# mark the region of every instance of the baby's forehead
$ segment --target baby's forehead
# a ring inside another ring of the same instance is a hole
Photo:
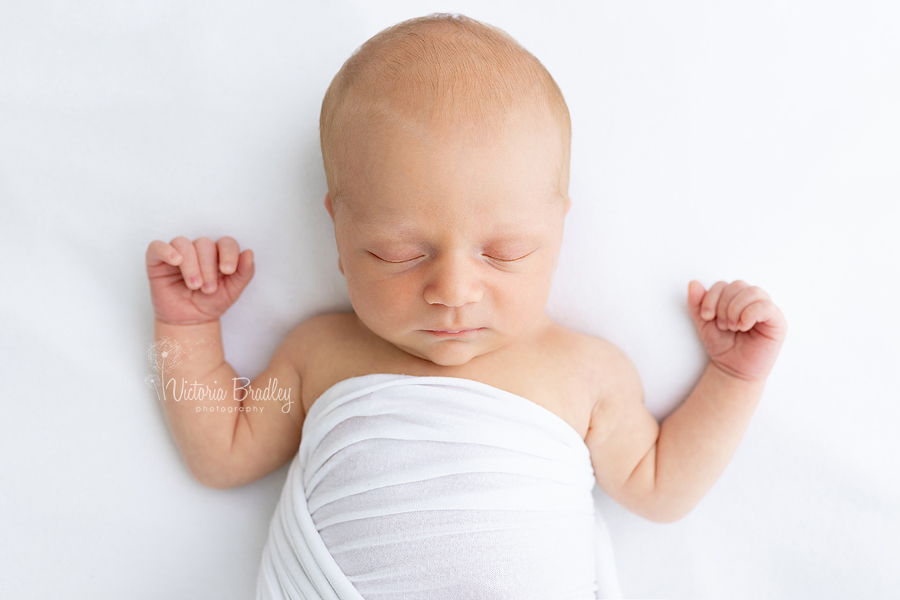
[[[357,226],[345,230],[351,239],[364,240],[388,244],[419,244],[426,240],[441,239],[453,239],[457,240],[470,239],[476,242],[487,242],[493,244],[529,244],[538,243],[546,236],[548,229],[548,219],[522,218],[521,214],[514,211],[486,216],[479,215],[476,222],[456,222],[454,226],[434,227],[434,222],[425,218],[416,218],[415,214],[406,215],[410,218],[399,218],[396,212],[381,211],[377,208],[362,213],[366,216],[355,219]]]
[[[559,208],[565,204],[565,199],[549,187],[533,186],[529,189],[491,188],[455,186],[451,189],[443,189],[439,180],[435,186],[419,188],[396,187],[383,189],[360,186],[348,186],[349,193],[340,197],[340,219],[353,224],[352,230],[365,235],[376,233],[395,239],[418,237],[441,230],[462,230],[486,233],[491,237],[533,237],[545,229],[548,222],[560,216]]]
[[[390,81],[378,86],[360,86],[351,99],[356,103],[356,116],[345,120],[345,125],[358,131],[360,135],[372,134],[389,139],[401,138],[443,140],[448,145],[463,138],[470,143],[495,141],[517,129],[521,131],[526,123],[534,122],[549,115],[548,107],[522,98],[517,102],[499,101],[490,94],[477,93],[456,81],[458,89],[430,90],[413,87],[415,81]],[[472,88],[478,87],[474,79]]]

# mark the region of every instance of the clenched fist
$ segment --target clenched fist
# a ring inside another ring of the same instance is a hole
[[[763,381],[768,377],[786,336],[787,324],[784,316],[765,291],[740,280],[729,283],[722,281],[716,282],[708,291],[697,281],[690,281],[688,292],[688,307],[701,340],[713,364],[732,376],[751,381]]]
[[[214,242],[205,236],[192,241],[184,237],[176,237],[169,244],[155,239],[149,245],[146,254],[146,264],[151,293],[151,298],[156,318],[167,323],[177,325],[192,325],[215,321],[236,301],[254,275],[253,252],[248,249],[241,252],[238,244],[233,238],[225,236]]]

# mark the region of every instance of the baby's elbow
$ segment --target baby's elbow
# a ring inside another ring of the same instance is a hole
[[[228,482],[223,480],[206,477],[196,477],[195,475],[195,479],[202,485],[207,488],[218,490],[224,490],[236,487]]]
[[[637,514],[642,517],[653,522],[661,524],[670,524],[679,521],[687,516],[693,510],[694,506],[689,506],[679,505],[672,503],[665,503],[651,506]]]
[[[617,499],[624,507],[637,516],[655,523],[668,524],[676,522],[684,518],[690,513],[694,506],[666,495],[657,490],[645,490],[642,494],[625,496]]]
[[[189,469],[195,480],[205,487],[212,489],[221,490],[231,489],[242,485],[245,483],[238,480],[231,474],[222,470],[202,470],[190,467]]]
[[[226,489],[226,487],[222,485],[221,481],[207,473],[194,470],[195,469],[189,469],[195,481],[196,481],[206,488],[215,489]]]
[[[679,521],[685,517],[690,511],[685,512],[661,512],[643,516],[653,522],[660,524],[670,524]]]

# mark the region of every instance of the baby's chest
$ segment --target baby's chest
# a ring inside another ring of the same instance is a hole
[[[570,425],[583,440],[587,434],[597,393],[594,383],[597,365],[591,365],[577,338],[557,340],[543,344],[495,353],[456,367],[442,367],[412,356],[379,338],[359,337],[338,326],[327,341],[317,345],[317,349],[304,364],[301,373],[301,399],[307,413],[317,398],[334,385],[349,378],[377,373],[393,373],[417,376],[445,376],[462,378],[480,382],[527,399],[555,414]]]
[[[481,373],[466,377],[509,392],[526,399],[550,411],[565,421],[584,439],[589,427],[591,410],[593,405],[591,391],[588,386],[586,378],[561,365],[549,362],[541,365],[531,365],[528,369],[512,368],[504,372]]]

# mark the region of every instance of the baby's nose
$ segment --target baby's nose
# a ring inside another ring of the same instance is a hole
[[[434,261],[429,272],[424,292],[424,299],[430,304],[441,304],[451,307],[458,307],[469,303],[481,301],[484,293],[483,285],[480,277],[480,266],[477,260],[460,254],[445,254]]]

